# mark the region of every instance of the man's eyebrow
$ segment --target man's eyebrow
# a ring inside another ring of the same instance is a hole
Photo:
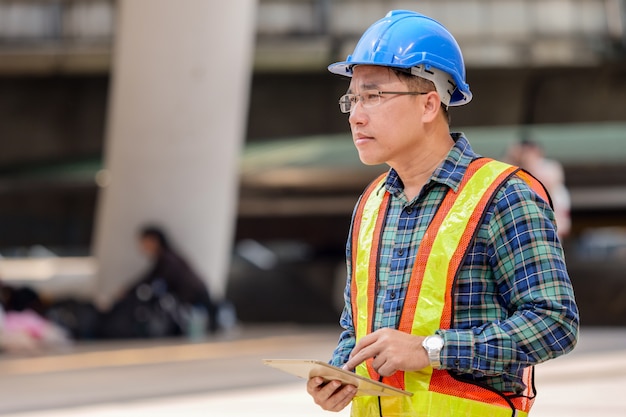
[[[363,84],[359,87],[362,91],[371,90],[377,90],[380,88],[379,84],[375,83],[371,83],[367,84]],[[353,92],[352,88],[350,87],[347,91],[348,94],[352,94]]]

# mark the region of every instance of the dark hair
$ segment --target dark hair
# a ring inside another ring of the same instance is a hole
[[[162,249],[170,250],[171,248],[169,243],[169,239],[167,238],[166,234],[162,228],[158,226],[154,225],[149,225],[142,227],[140,231],[140,236],[145,239],[146,237],[155,239],[159,244]]]
[[[411,75],[410,70],[398,68],[389,68],[393,73],[412,90],[416,89],[420,91],[437,91],[435,84],[431,81],[422,77]],[[446,119],[449,126],[451,123],[451,116],[448,107],[442,102],[440,106],[445,119]]]

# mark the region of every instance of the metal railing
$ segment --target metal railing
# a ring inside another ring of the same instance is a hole
[[[409,9],[418,11],[439,20],[455,32],[455,36],[466,37],[502,35],[510,37],[525,37],[535,35],[556,35],[573,36],[598,34],[623,39],[626,9],[625,0],[422,0],[418,1],[344,0],[259,0],[258,33],[267,35],[326,34],[353,36],[360,34],[366,26],[381,17],[390,9]]]
[[[1,0],[0,5],[0,45],[17,45],[26,46],[39,44],[80,42],[85,43],[103,43],[110,44],[114,33],[114,0]]]
[[[259,63],[275,69],[280,67],[280,61],[307,61],[305,65],[310,66],[313,60],[328,61],[345,56],[352,48],[365,27],[392,9],[413,9],[438,19],[451,30],[463,48],[468,65],[520,65],[526,62],[573,65],[581,62],[594,62],[626,53],[626,0],[352,0],[259,0],[257,20],[257,56]],[[115,32],[116,0],[0,0],[0,50],[20,48],[23,53],[36,53],[41,46],[54,45],[58,48],[95,44],[110,49]]]

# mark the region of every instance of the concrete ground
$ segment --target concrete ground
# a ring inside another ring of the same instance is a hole
[[[334,327],[278,325],[245,327],[231,334],[197,342],[182,340],[82,343],[67,351],[30,357],[8,356],[0,357],[0,415],[10,417],[59,417],[186,416],[238,417],[243,416],[349,416],[348,410],[338,413],[327,413],[317,408],[305,392],[304,381],[265,366],[260,361],[264,358],[328,358],[337,339],[338,329]],[[583,328],[578,347],[570,354],[538,366],[536,383],[539,394],[531,415],[535,417],[623,417],[626,413],[626,405],[621,397],[626,386],[626,328]]]

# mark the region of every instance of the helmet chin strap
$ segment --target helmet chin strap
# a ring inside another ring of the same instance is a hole
[[[423,64],[410,68],[410,72],[412,75],[424,78],[433,82],[443,104],[448,108],[452,95],[457,88],[456,84],[451,76],[445,72],[431,66]]]

